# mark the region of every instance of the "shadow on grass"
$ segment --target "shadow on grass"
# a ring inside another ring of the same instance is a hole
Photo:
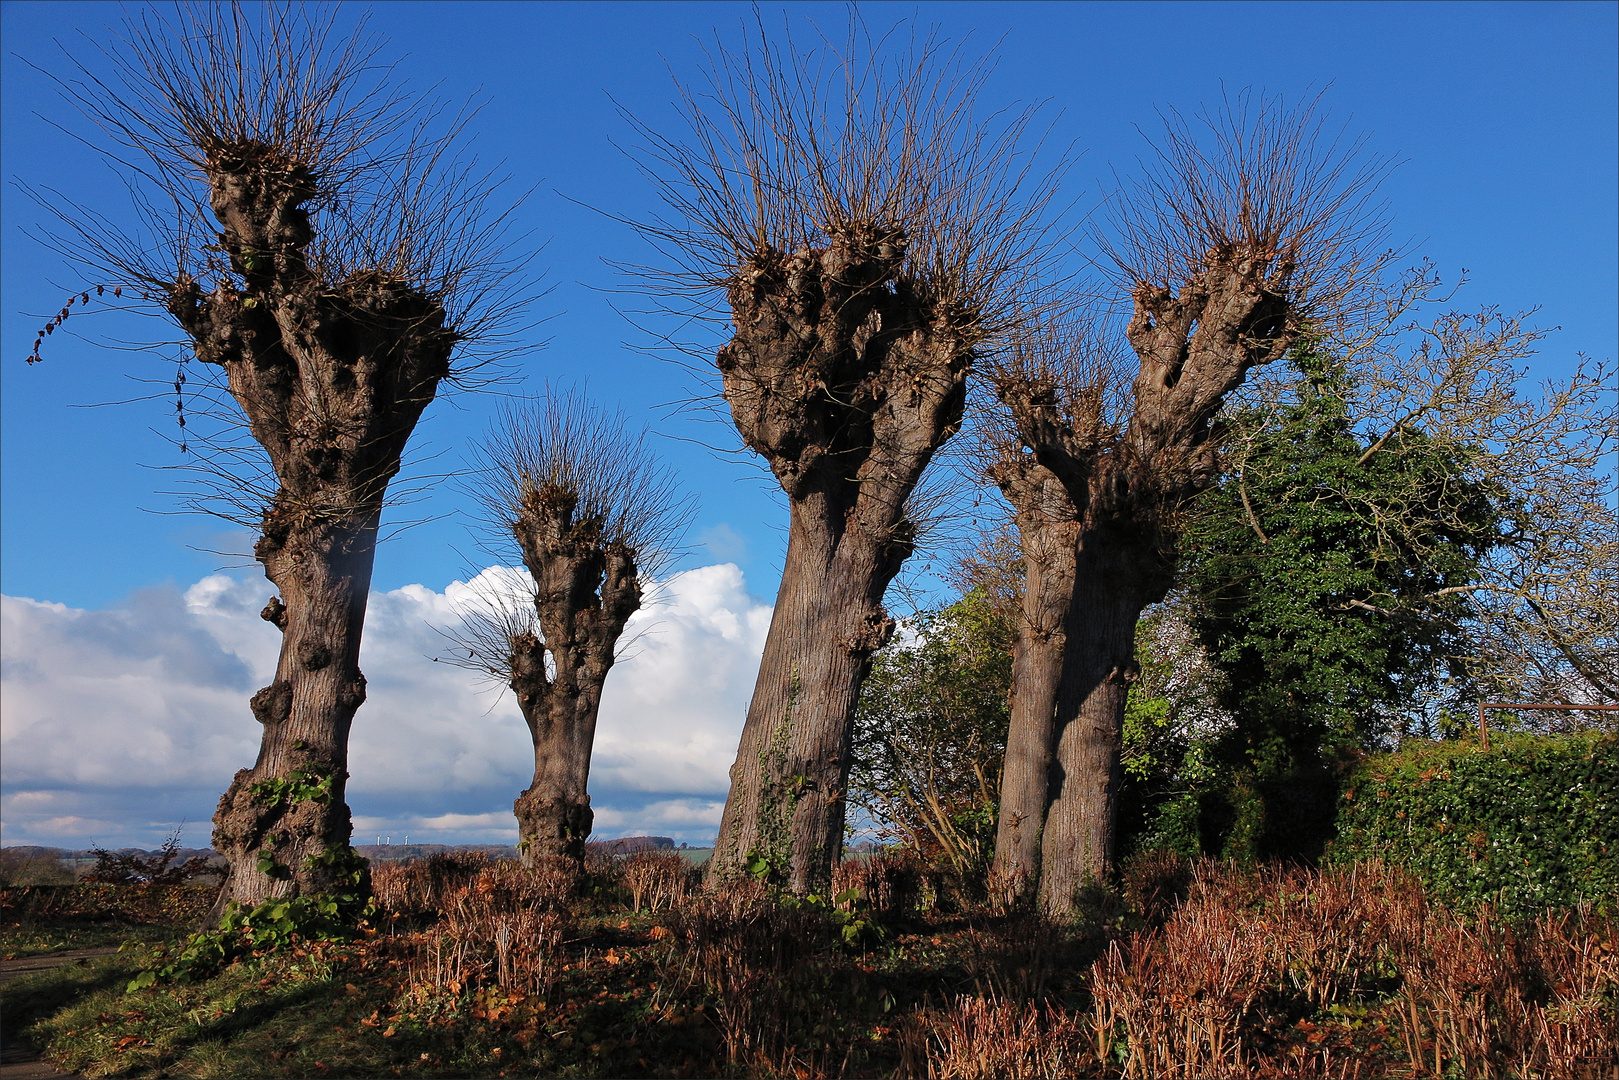
[[[139,966],[139,958],[132,956],[108,956],[83,966],[71,963],[39,973],[20,976],[0,989],[0,1008],[8,1037],[27,1040],[27,1032],[37,1023],[54,1015],[83,997],[127,983]]]
[[[108,921],[65,920],[46,924],[7,927],[0,936],[6,957],[20,959],[72,950],[117,946],[134,940],[144,944],[160,944],[183,939],[192,932],[192,928],[119,920]]]

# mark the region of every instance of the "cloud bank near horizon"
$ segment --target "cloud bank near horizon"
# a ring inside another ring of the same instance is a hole
[[[280,635],[257,615],[274,588],[260,579],[212,574],[183,591],[170,586],[141,590],[113,609],[90,611],[20,597],[0,597],[0,826],[5,844],[154,846],[183,819],[187,844],[206,844],[215,803],[237,769],[253,764],[260,732],[247,707],[248,696],[272,679]],[[419,843],[513,842],[517,833],[510,802],[532,777],[533,751],[510,691],[431,657],[444,654],[461,605],[487,579],[513,572],[493,566],[440,592],[416,584],[371,596],[361,660],[369,691],[351,732],[349,795],[357,844],[382,836]],[[590,784],[597,836],[654,833],[690,842],[713,838],[772,609],[748,594],[741,569],[723,563],[675,574],[625,630],[629,647],[610,673],[604,691]]]

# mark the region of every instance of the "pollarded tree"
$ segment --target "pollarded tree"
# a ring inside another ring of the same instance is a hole
[[[325,14],[269,4],[183,6],[172,23],[145,13],[129,20],[123,39],[106,50],[113,75],[101,78],[86,68],[60,85],[109,140],[108,156],[127,169],[144,231],[122,232],[98,214],[69,211],[53,240],[94,274],[165,312],[183,330],[196,360],[222,373],[220,395],[261,451],[246,462],[225,450],[202,465],[225,489],[225,513],[260,530],[254,553],[278,591],[262,614],[284,634],[275,678],[250,701],[263,736],[256,764],[238,772],[216,811],[213,844],[231,865],[221,903],[325,895],[364,899],[364,865],[350,849],[351,819],[344,797],[349,727],[367,689],[357,661],[384,499],[416,422],[471,344],[489,339],[512,306],[521,277],[499,254],[500,217],[484,215],[492,186],[457,155],[458,126],[432,138],[433,104],[399,90],[363,25],[345,37]]]
[[[1023,145],[1032,110],[977,117],[972,108],[987,71],[927,39],[887,55],[855,34],[845,55],[768,42],[762,34],[739,52],[718,49],[704,92],[683,98],[691,136],[682,142],[642,128],[672,216],[641,228],[679,267],[673,277],[704,305],[721,291],[729,310],[729,340],[715,355],[732,420],[746,445],[766,460],[790,504],[788,549],[771,625],[735,765],[709,881],[718,883],[752,865],[799,893],[825,884],[841,851],[851,731],[861,681],[894,626],[881,603],[887,586],[913,550],[917,526],[907,506],[932,455],[960,425],[968,371],[983,346],[1007,328],[1017,283],[1036,269],[1050,237],[1042,222],[1054,177],[1033,175]]]
[[[535,767],[532,785],[515,800],[520,849],[526,862],[546,855],[581,859],[593,819],[587,787],[594,736],[603,687],[628,619],[641,607],[647,589],[667,569],[691,515],[692,503],[678,494],[671,474],[657,465],[641,431],[631,431],[622,415],[605,412],[576,394],[552,395],[508,411],[481,445],[475,490],[485,510],[485,523],[509,546],[514,543],[529,574],[514,591],[498,583],[480,593],[456,636],[460,647],[451,662],[488,673],[512,688],[534,743]]]
[[[1356,165],[1356,148],[1324,138],[1314,107],[1288,110],[1278,101],[1245,94],[1202,118],[1207,137],[1171,113],[1155,171],[1114,202],[1116,233],[1108,247],[1134,308],[1123,335],[1137,362],[1132,380],[1105,332],[1056,330],[1008,351],[991,375],[1015,433],[996,478],[1022,519],[1051,519],[1035,535],[1051,534],[1050,549],[1072,552],[1073,566],[1044,587],[1031,572],[1024,599],[1041,617],[1026,617],[1018,653],[1045,656],[1039,702],[1013,712],[994,875],[1015,896],[1038,882],[1042,905],[1054,915],[1070,911],[1076,890],[1111,866],[1120,774],[1121,730],[1134,661],[1134,631],[1143,608],[1164,596],[1173,580],[1177,513],[1185,500],[1212,482],[1217,472],[1214,414],[1250,369],[1280,357],[1311,320],[1338,318],[1376,260],[1367,249],[1378,230],[1366,202],[1381,171],[1375,163]]]

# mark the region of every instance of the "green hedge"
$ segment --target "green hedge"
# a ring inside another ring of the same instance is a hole
[[[1497,736],[1488,752],[1465,742],[1431,743],[1365,759],[1346,778],[1340,799],[1337,836],[1328,857],[1340,861],[1377,857],[1409,868],[1441,899],[1464,906],[1490,900],[1512,917],[1587,901],[1612,912],[1619,902],[1619,733],[1592,732],[1565,737]]]

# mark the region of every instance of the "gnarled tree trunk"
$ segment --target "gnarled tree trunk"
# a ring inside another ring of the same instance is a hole
[[[860,685],[893,627],[881,604],[885,589],[913,549],[914,530],[905,506],[932,454],[960,425],[971,342],[968,313],[922,298],[898,275],[907,242],[902,233],[874,227],[840,234],[825,250],[761,251],[738,270],[728,291],[735,336],[717,355],[727,401],[746,444],[766,458],[789,499],[791,519],[787,558],[756,687],[747,716],[709,878],[714,885],[761,861],[775,880],[800,893],[825,886],[841,850],[851,731]]]
[[[344,800],[349,726],[366,693],[358,660],[382,503],[408,438],[447,370],[456,339],[439,304],[390,272],[372,271],[326,281],[304,256],[313,232],[305,204],[316,192],[309,170],[272,146],[249,141],[209,148],[206,165],[221,243],[243,287],[222,283],[206,295],[192,279],[182,278],[170,296],[169,309],[189,334],[199,361],[219,365],[279,481],[254,552],[279,592],[262,614],[284,633],[275,680],[252,698],[252,712],[264,727],[255,767],[239,771],[215,812],[214,846],[231,864],[221,901],[251,906],[269,898],[328,893],[364,894],[363,867],[348,848],[352,822]]]
[[[593,821],[587,785],[602,688],[614,660],[615,645],[630,616],[641,606],[641,589],[634,554],[622,544],[601,542],[599,522],[574,520],[576,498],[564,489],[548,485],[526,500],[513,529],[535,584],[535,607],[543,639],[529,632],[512,640],[510,683],[532,736],[535,756],[534,782],[515,801],[521,855],[526,864],[550,855],[582,859]]]
[[[1008,846],[995,857],[1003,889],[1023,896],[1032,880],[1031,825],[1040,829],[1039,897],[1049,915],[1068,915],[1084,882],[1102,879],[1111,868],[1124,709],[1134,670],[1134,633],[1142,609],[1163,597],[1174,580],[1173,510],[1213,480],[1216,470],[1211,421],[1225,395],[1238,385],[1249,368],[1277,357],[1291,339],[1283,332],[1288,304],[1272,283],[1287,267],[1239,248],[1209,252],[1202,270],[1176,291],[1144,284],[1134,292],[1135,312],[1126,334],[1140,361],[1128,422],[1112,428],[1072,415],[1072,401],[1050,371],[1002,370],[996,389],[1009,408],[1022,445],[1062,486],[1073,509],[1073,568],[1067,601],[1026,595],[1025,603],[1066,610],[1060,662],[1054,648],[1031,654],[1020,676],[1031,679],[1031,702],[1044,699],[1053,680],[1058,686],[1052,721],[1016,714],[1008,738],[1008,771],[1018,764],[1018,801],[1003,800],[998,835]],[[1002,483],[1022,522],[1035,496]],[[1052,761],[1043,793],[1023,762]],[[1029,576],[1049,591],[1043,568],[1029,562]],[[1030,813],[1040,795],[1040,813]]]

